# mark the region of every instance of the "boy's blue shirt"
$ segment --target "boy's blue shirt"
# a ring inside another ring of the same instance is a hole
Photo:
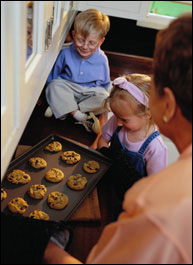
[[[109,65],[107,57],[99,47],[88,59],[83,59],[77,52],[74,43],[72,45],[61,50],[53,67],[49,75],[47,81],[47,85],[51,80],[62,78],[78,84],[82,86],[86,86],[90,87],[101,86],[107,89],[110,83],[110,76]]]

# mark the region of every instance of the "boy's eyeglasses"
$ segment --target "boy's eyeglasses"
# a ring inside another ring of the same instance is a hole
[[[75,41],[77,45],[82,46],[86,44],[89,49],[93,49],[97,47],[96,46],[100,43],[98,42],[91,41],[86,43],[86,41],[85,40],[80,38],[76,36]]]

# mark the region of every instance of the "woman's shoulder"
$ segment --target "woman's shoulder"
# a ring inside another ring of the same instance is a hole
[[[186,184],[188,183],[192,183],[192,156],[190,156],[183,159],[178,159],[173,163],[167,166],[167,167],[151,176],[140,181],[138,188],[132,190],[135,192],[135,190],[140,197],[140,191],[145,189],[144,195],[149,196],[149,190],[152,189],[154,190],[155,187],[160,185],[160,184],[165,182],[166,187],[167,186],[169,182],[170,183],[172,187],[172,183],[176,183],[176,187],[177,185],[178,187],[179,181],[184,184],[186,190],[190,191],[189,185]],[[168,190],[169,194],[173,191]],[[161,189],[160,192],[163,192],[163,189]],[[130,196],[132,193],[128,192]],[[182,168],[184,169],[182,173]],[[133,194],[132,196],[130,198],[132,199]],[[180,189],[180,185],[178,188]]]

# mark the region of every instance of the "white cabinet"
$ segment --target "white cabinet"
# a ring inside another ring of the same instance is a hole
[[[80,1],[79,8],[80,11],[90,8],[94,8],[99,10],[110,16],[136,20],[137,21],[137,25],[142,26],[153,28],[160,29],[167,25],[173,18],[169,17],[165,17],[149,13],[151,2],[152,1]]]
[[[80,1],[79,6],[79,10],[82,11],[89,8],[93,8],[97,9],[106,14],[110,16],[136,20],[138,26],[149,27],[149,28],[158,29],[158,30],[163,28],[167,26],[174,18],[174,17],[156,14],[150,13],[151,5],[152,1]],[[192,6],[192,1],[169,1],[171,2],[175,2],[185,4],[191,6]]]
[[[110,16],[121,17],[123,18],[134,19],[136,20],[143,16],[144,16],[144,11],[142,7],[143,1],[80,1],[79,6],[79,10],[83,10],[91,8],[94,8],[99,10]],[[144,2],[148,2],[150,1],[146,1]]]
[[[70,28],[78,9],[78,1],[1,1],[1,81],[1,170],[1,181],[13,154],[32,112],[41,93],[49,73],[54,63]],[[32,44],[30,56],[26,60],[27,48],[27,18],[32,20]],[[29,2],[33,7],[33,14],[28,13],[27,6]],[[46,37],[49,30],[50,34],[49,38]]]

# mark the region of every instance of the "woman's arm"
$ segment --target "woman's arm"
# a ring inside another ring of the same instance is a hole
[[[84,264],[81,262],[77,259],[73,257],[68,253],[53,242],[51,241],[49,241],[49,242],[46,249],[44,253],[43,262],[45,264]]]

